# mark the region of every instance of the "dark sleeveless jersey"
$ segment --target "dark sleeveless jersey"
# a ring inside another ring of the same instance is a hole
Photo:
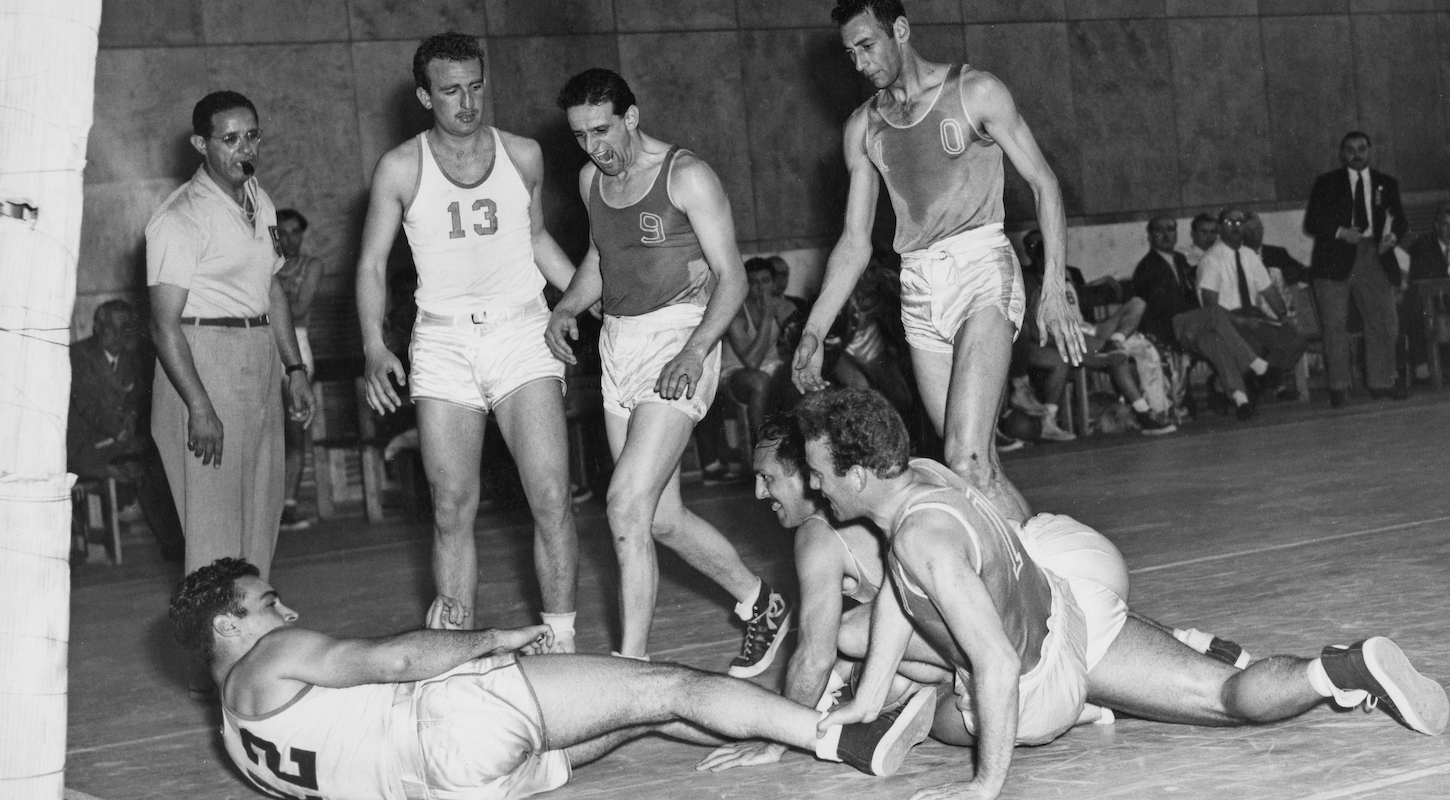
[[[896,214],[895,250],[900,254],[917,250],[961,232],[1004,220],[1003,197],[1004,180],[1001,147],[978,131],[965,109],[961,89],[963,65],[953,65],[943,81],[929,110],[913,124],[901,128],[887,121],[878,109],[884,95],[881,91],[867,103],[866,153],[883,177]]]
[[[616,316],[638,316],[672,304],[685,303],[706,304],[713,284],[700,244],[686,215],[671,202],[668,192],[671,169],[681,149],[673,146],[666,156],[648,192],[637,202],[625,208],[614,208],[604,201],[600,188],[602,173],[597,173],[591,185],[589,207],[591,233],[600,258],[603,313]]]

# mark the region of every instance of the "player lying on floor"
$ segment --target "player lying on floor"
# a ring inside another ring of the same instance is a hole
[[[934,691],[924,691],[896,711],[869,723],[820,728],[821,713],[738,679],[677,665],[589,655],[532,655],[550,646],[551,630],[546,624],[511,630],[421,630],[375,639],[337,639],[296,626],[297,616],[249,562],[221,558],[187,576],[172,595],[169,614],[178,639],[207,660],[221,692],[224,742],[229,756],[255,787],[272,796],[304,798],[386,798],[450,796],[524,797],[563,786],[575,766],[594,760],[631,738],[655,731],[695,743],[719,744],[726,739],[763,737],[880,775],[893,774],[912,745],[926,738],[936,706]]]

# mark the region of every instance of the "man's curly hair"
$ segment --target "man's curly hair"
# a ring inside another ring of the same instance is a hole
[[[189,650],[202,656],[209,664],[214,655],[214,639],[211,621],[220,614],[230,614],[240,617],[247,613],[241,605],[241,594],[236,587],[236,581],[245,576],[261,576],[258,568],[244,559],[222,558],[187,575],[177,586],[171,596],[168,614],[176,640]]]
[[[859,465],[869,470],[879,478],[891,478],[900,474],[907,468],[910,451],[910,441],[904,422],[888,400],[877,391],[869,389],[841,389],[837,388],[810,394],[796,407],[795,414],[805,441],[824,440],[831,454],[833,467],[837,475],[844,475],[852,466]]]
[[[414,55],[413,64],[413,73],[416,87],[428,92],[431,88],[426,66],[433,60],[440,60],[454,62],[466,62],[476,58],[480,64],[481,74],[487,74],[485,55],[477,37],[453,31],[432,35],[421,42]]]

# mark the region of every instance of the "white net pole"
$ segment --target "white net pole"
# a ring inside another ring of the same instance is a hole
[[[0,797],[61,800],[64,788],[69,610],[69,489],[74,478],[66,474],[65,434],[70,378],[68,347],[80,236],[86,144],[91,125],[100,0],[0,0]]]

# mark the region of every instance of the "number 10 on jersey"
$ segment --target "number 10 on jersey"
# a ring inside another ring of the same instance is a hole
[[[484,236],[496,233],[498,229],[498,221],[496,215],[496,205],[493,200],[480,198],[472,203],[472,211],[482,211],[481,217],[487,222],[487,226],[476,222],[472,224],[473,231],[478,235]],[[451,217],[452,228],[449,234],[450,239],[463,238],[466,234],[462,222],[461,206],[457,200],[448,205],[447,209]]]

